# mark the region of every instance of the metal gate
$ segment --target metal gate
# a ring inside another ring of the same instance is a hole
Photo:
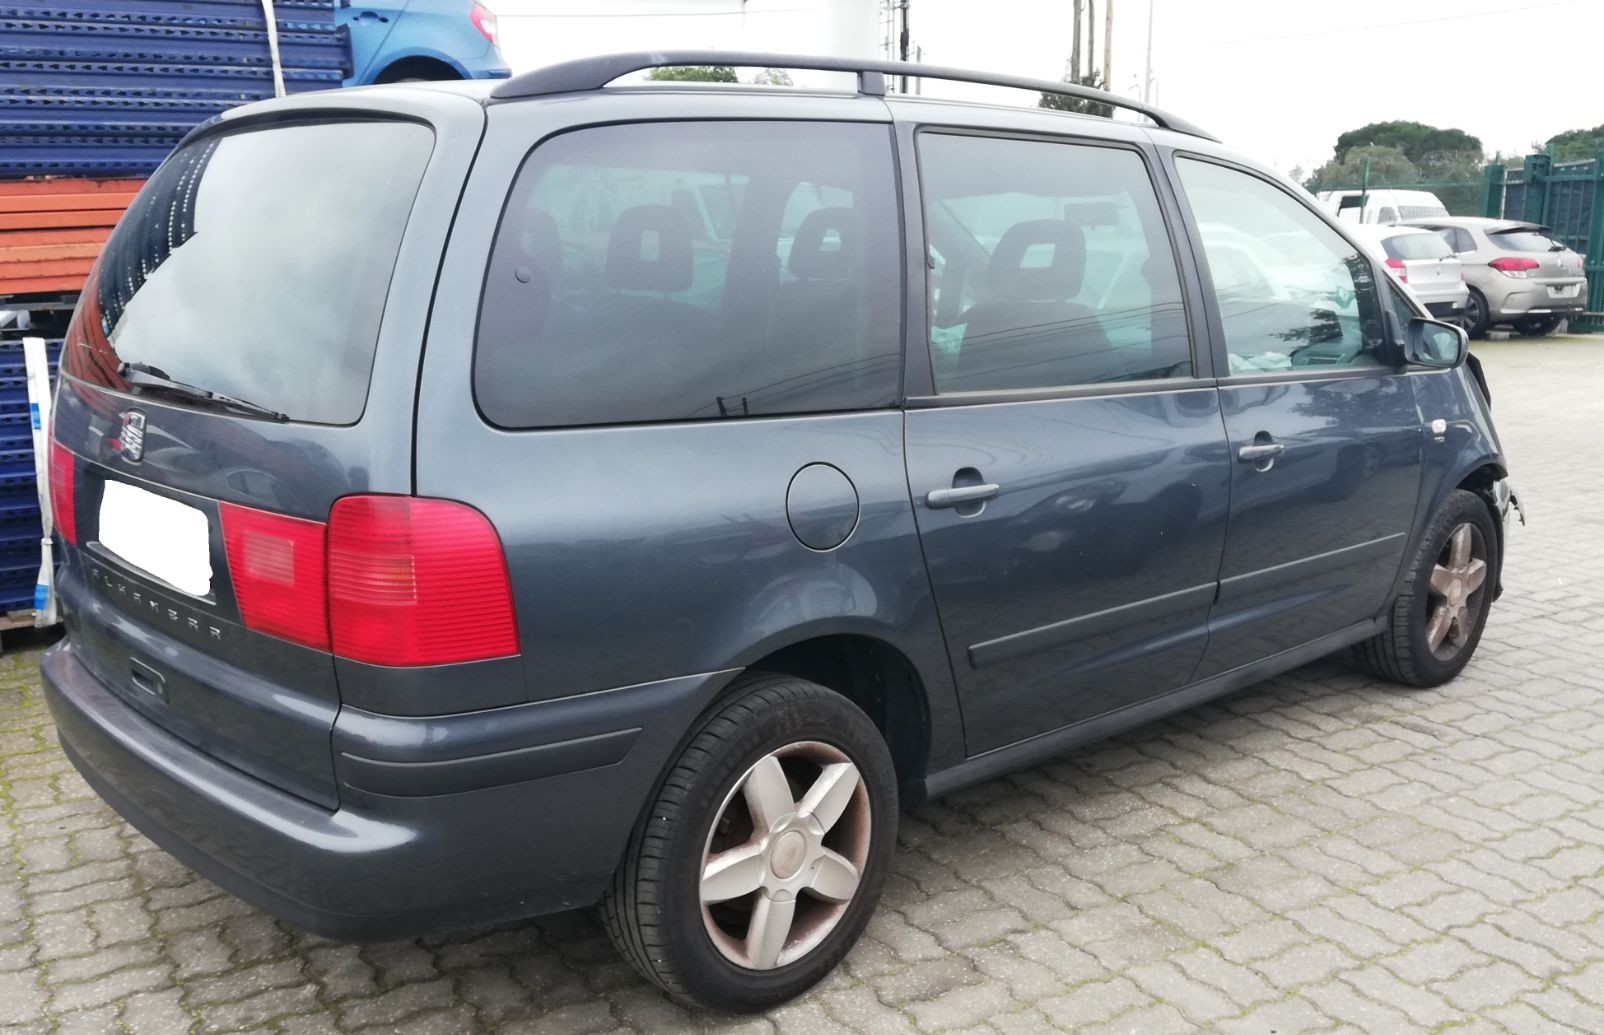
[[[1571,323],[1572,330],[1604,330],[1604,183],[1604,152],[1592,160],[1554,163],[1548,154],[1527,155],[1519,169],[1508,169],[1496,163],[1484,169],[1484,215],[1525,220],[1546,225],[1571,248],[1584,255],[1588,287],[1587,315]]]

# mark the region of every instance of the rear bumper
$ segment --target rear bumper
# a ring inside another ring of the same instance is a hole
[[[1457,301],[1432,301],[1424,303],[1432,317],[1442,320],[1455,320],[1462,316],[1465,308],[1464,299]]]
[[[1555,299],[1550,297],[1546,287],[1514,290],[1492,304],[1492,319],[1497,320],[1514,319],[1529,316],[1570,316],[1582,313],[1586,307],[1586,287],[1584,283],[1575,298]]]
[[[41,666],[45,691],[66,754],[94,789],[133,826],[199,873],[254,905],[296,926],[330,937],[357,941],[406,937],[589,905],[601,895],[661,769],[684,731],[729,675],[701,675],[504,710],[512,728],[547,729],[545,743],[470,757],[441,757],[474,742],[456,722],[467,718],[483,729],[505,730],[509,722],[485,720],[486,712],[436,721],[365,716],[369,729],[335,734],[341,806],[332,812],[263,783],[200,752],[135,712],[88,672],[69,638],[47,652]],[[613,736],[549,739],[578,720],[614,726]],[[349,749],[360,742],[370,757],[354,756]]]

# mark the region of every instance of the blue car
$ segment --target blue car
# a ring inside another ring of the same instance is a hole
[[[479,0],[339,0],[339,22],[349,28],[354,71],[345,86],[424,80],[504,78],[511,74],[498,48],[496,16]]]

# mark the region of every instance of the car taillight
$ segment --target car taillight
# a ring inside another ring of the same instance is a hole
[[[493,46],[498,45],[498,25],[496,15],[482,4],[477,2],[472,5],[470,16],[473,25]]]
[[[227,563],[245,627],[356,661],[389,666],[437,665],[518,655],[519,645],[508,575],[500,538],[486,516],[464,504],[444,500],[394,496],[366,495],[341,498],[334,504],[327,524],[222,502],[220,509]]]
[[[48,475],[51,508],[53,515],[54,526],[66,543],[77,545],[75,505],[75,456],[58,442],[52,439],[49,452]]]
[[[222,502],[220,510],[227,563],[244,626],[319,650],[329,650],[330,643],[325,566],[325,526],[320,522],[294,518]]]
[[[1405,264],[1401,259],[1388,257],[1385,261],[1385,265],[1393,272],[1393,274],[1400,282],[1407,283],[1408,279]]]
[[[359,661],[388,666],[436,665],[517,655],[519,646],[505,558],[497,532],[483,514],[459,502],[396,496],[355,496],[339,499],[332,508],[328,528],[328,612],[334,654]]]
[[[1539,264],[1536,260],[1524,257],[1503,256],[1489,261],[1489,266],[1503,274],[1517,279],[1528,278],[1539,268]]]

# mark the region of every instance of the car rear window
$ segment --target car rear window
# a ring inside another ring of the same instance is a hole
[[[1445,240],[1437,234],[1429,232],[1394,235],[1386,238],[1382,242],[1384,250],[1389,258],[1404,260],[1426,260],[1450,257],[1454,253]]]
[[[345,425],[361,418],[380,326],[401,237],[432,149],[433,133],[412,121],[374,121],[290,124],[202,138],[179,149],[151,177],[108,240],[82,298],[68,338],[67,371],[74,376],[119,391],[149,391],[147,374],[255,404],[296,421]]]
[[[1511,230],[1489,232],[1489,238],[1494,246],[1502,250],[1526,253],[1543,253],[1562,250],[1566,245],[1546,232],[1528,229],[1515,229]]]
[[[475,356],[475,393],[482,414],[496,426],[522,428],[726,418],[877,408],[895,404],[900,385],[900,246],[889,129],[884,125],[763,122],[674,122],[592,127],[553,137],[530,154],[511,191],[487,268]]]

